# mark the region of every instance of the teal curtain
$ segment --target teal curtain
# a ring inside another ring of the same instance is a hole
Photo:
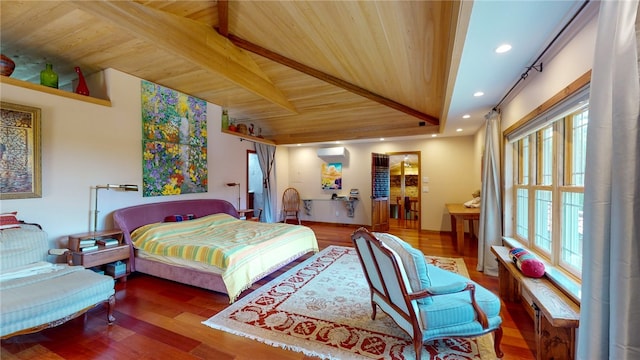
[[[275,193],[275,157],[276,147],[271,145],[260,143],[254,143],[256,152],[262,173],[263,179],[263,209],[261,221],[269,223],[275,222],[275,219],[277,219],[275,211],[276,207],[275,200],[276,200]]]

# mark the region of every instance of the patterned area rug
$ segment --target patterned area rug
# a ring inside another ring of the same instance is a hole
[[[371,320],[370,292],[354,248],[330,246],[297,266],[236,302],[203,323],[213,328],[312,356],[331,359],[415,359],[411,338],[396,325],[390,317],[378,310],[376,320]],[[474,339],[450,338],[425,343],[421,359],[495,359],[491,334]],[[463,259],[446,258],[426,256],[428,263],[469,277]]]

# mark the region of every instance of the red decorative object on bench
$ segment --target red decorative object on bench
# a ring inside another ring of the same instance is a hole
[[[509,251],[509,255],[512,259],[518,268],[524,275],[529,277],[538,278],[542,277],[545,273],[545,268],[544,264],[533,255],[526,250],[522,248],[514,248]]]

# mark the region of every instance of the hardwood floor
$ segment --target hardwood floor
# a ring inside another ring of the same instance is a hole
[[[3,341],[0,356],[3,360],[14,359],[215,359],[223,360],[236,359],[312,359],[302,354],[281,349],[203,326],[201,322],[209,318],[228,305],[228,298],[221,294],[140,274],[132,274],[127,282],[117,282],[115,321],[113,326],[106,326],[106,311],[104,307],[98,307],[88,312],[87,316],[78,318],[57,327],[34,334],[18,336]],[[504,333],[502,344],[505,359],[534,359],[535,344],[533,322],[520,304],[503,303],[501,312]],[[459,257],[448,233],[420,232],[414,229],[406,229],[393,222],[390,232],[397,235],[429,255],[453,257]],[[331,245],[352,246],[350,236],[356,227],[319,223],[306,224],[315,231],[321,249]],[[465,256],[464,259],[472,279],[495,293],[498,293],[498,279],[476,271],[477,241],[467,238],[465,244],[465,254],[475,256]],[[253,291],[299,262],[299,260],[261,280],[242,295]]]

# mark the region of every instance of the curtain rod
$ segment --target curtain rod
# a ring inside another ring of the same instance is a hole
[[[540,54],[526,70],[498,103],[498,104],[494,106],[493,110],[496,110],[516,87],[519,83],[528,77],[530,71],[534,69],[539,72],[543,72],[543,63],[541,62],[537,65],[538,62],[544,55],[552,46],[583,10],[591,0],[586,0],[578,10],[571,18],[556,35]]]

